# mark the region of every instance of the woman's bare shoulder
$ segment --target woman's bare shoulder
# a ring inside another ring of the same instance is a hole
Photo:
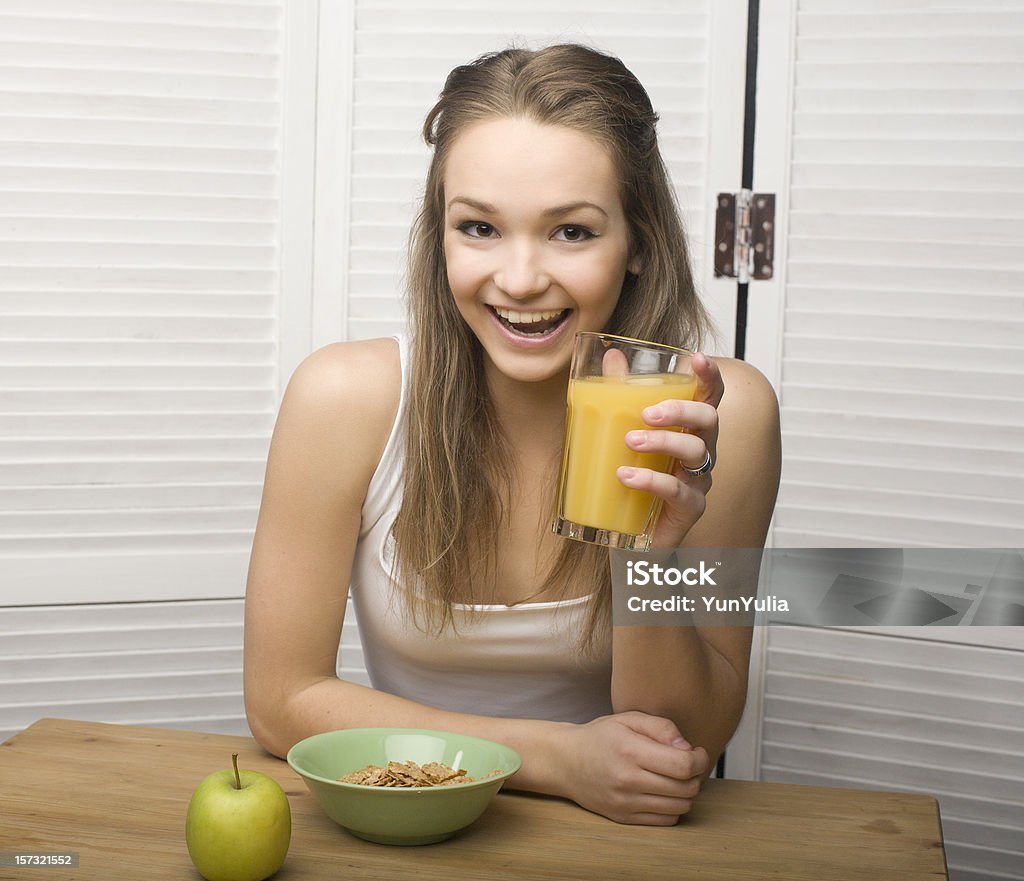
[[[716,461],[713,473],[713,486],[707,495],[707,509],[687,538],[687,544],[715,547],[726,546],[757,547],[763,545],[774,508],[781,470],[781,447],[778,400],[771,384],[761,372],[748,363],[734,359],[715,357],[715,361],[721,372],[725,390],[718,408],[719,426]]]
[[[373,471],[386,444],[396,417],[401,393],[402,374],[398,342],[394,339],[383,338],[330,344],[310,354],[293,373],[282,402],[274,440],[279,443],[299,443],[310,453],[331,460],[341,456],[351,465],[362,465]]]
[[[758,369],[747,362],[733,358],[716,357],[714,360],[722,375],[725,391],[719,410],[725,407],[738,418],[762,423],[769,430],[777,426],[779,405],[775,391],[768,379]]]
[[[292,376],[288,389],[289,394],[312,393],[318,398],[326,398],[325,403],[358,403],[362,398],[371,407],[377,402],[387,409],[386,402],[381,402],[380,397],[393,398],[396,406],[400,394],[401,372],[398,341],[392,338],[373,339],[332,343],[315,351],[302,361]]]

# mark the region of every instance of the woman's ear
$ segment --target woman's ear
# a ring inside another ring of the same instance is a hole
[[[635,276],[639,275],[642,267],[642,262],[639,253],[634,253],[627,265],[627,272]]]

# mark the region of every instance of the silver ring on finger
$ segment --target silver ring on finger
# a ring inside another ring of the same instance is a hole
[[[706,451],[706,459],[704,463],[696,469],[692,469],[680,463],[684,471],[691,476],[701,478],[707,476],[713,469],[712,458],[710,451]]]

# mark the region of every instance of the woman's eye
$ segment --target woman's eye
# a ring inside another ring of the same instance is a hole
[[[461,224],[457,227],[460,231],[472,237],[479,238],[488,238],[494,235],[494,229],[490,224],[473,221],[468,221]]]
[[[555,233],[555,237],[561,240],[569,242],[578,242],[593,238],[596,236],[591,230],[581,226],[566,225],[559,228]]]

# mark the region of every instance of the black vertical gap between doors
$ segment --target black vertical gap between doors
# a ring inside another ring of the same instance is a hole
[[[741,188],[753,190],[754,144],[756,113],[756,79],[758,48],[759,0],[748,0],[748,15],[746,53],[744,127],[741,181]],[[737,303],[735,333],[734,356],[741,360],[745,358],[745,351],[747,324],[748,283],[738,283],[737,288]]]
[[[746,56],[744,125],[741,188],[753,190],[754,144],[756,113],[756,80],[758,49],[759,0],[748,0],[748,14]],[[738,283],[737,288],[737,302],[734,355],[738,359],[744,360],[747,325],[748,283]],[[724,750],[716,764],[715,777],[724,780],[726,771],[726,754]]]

